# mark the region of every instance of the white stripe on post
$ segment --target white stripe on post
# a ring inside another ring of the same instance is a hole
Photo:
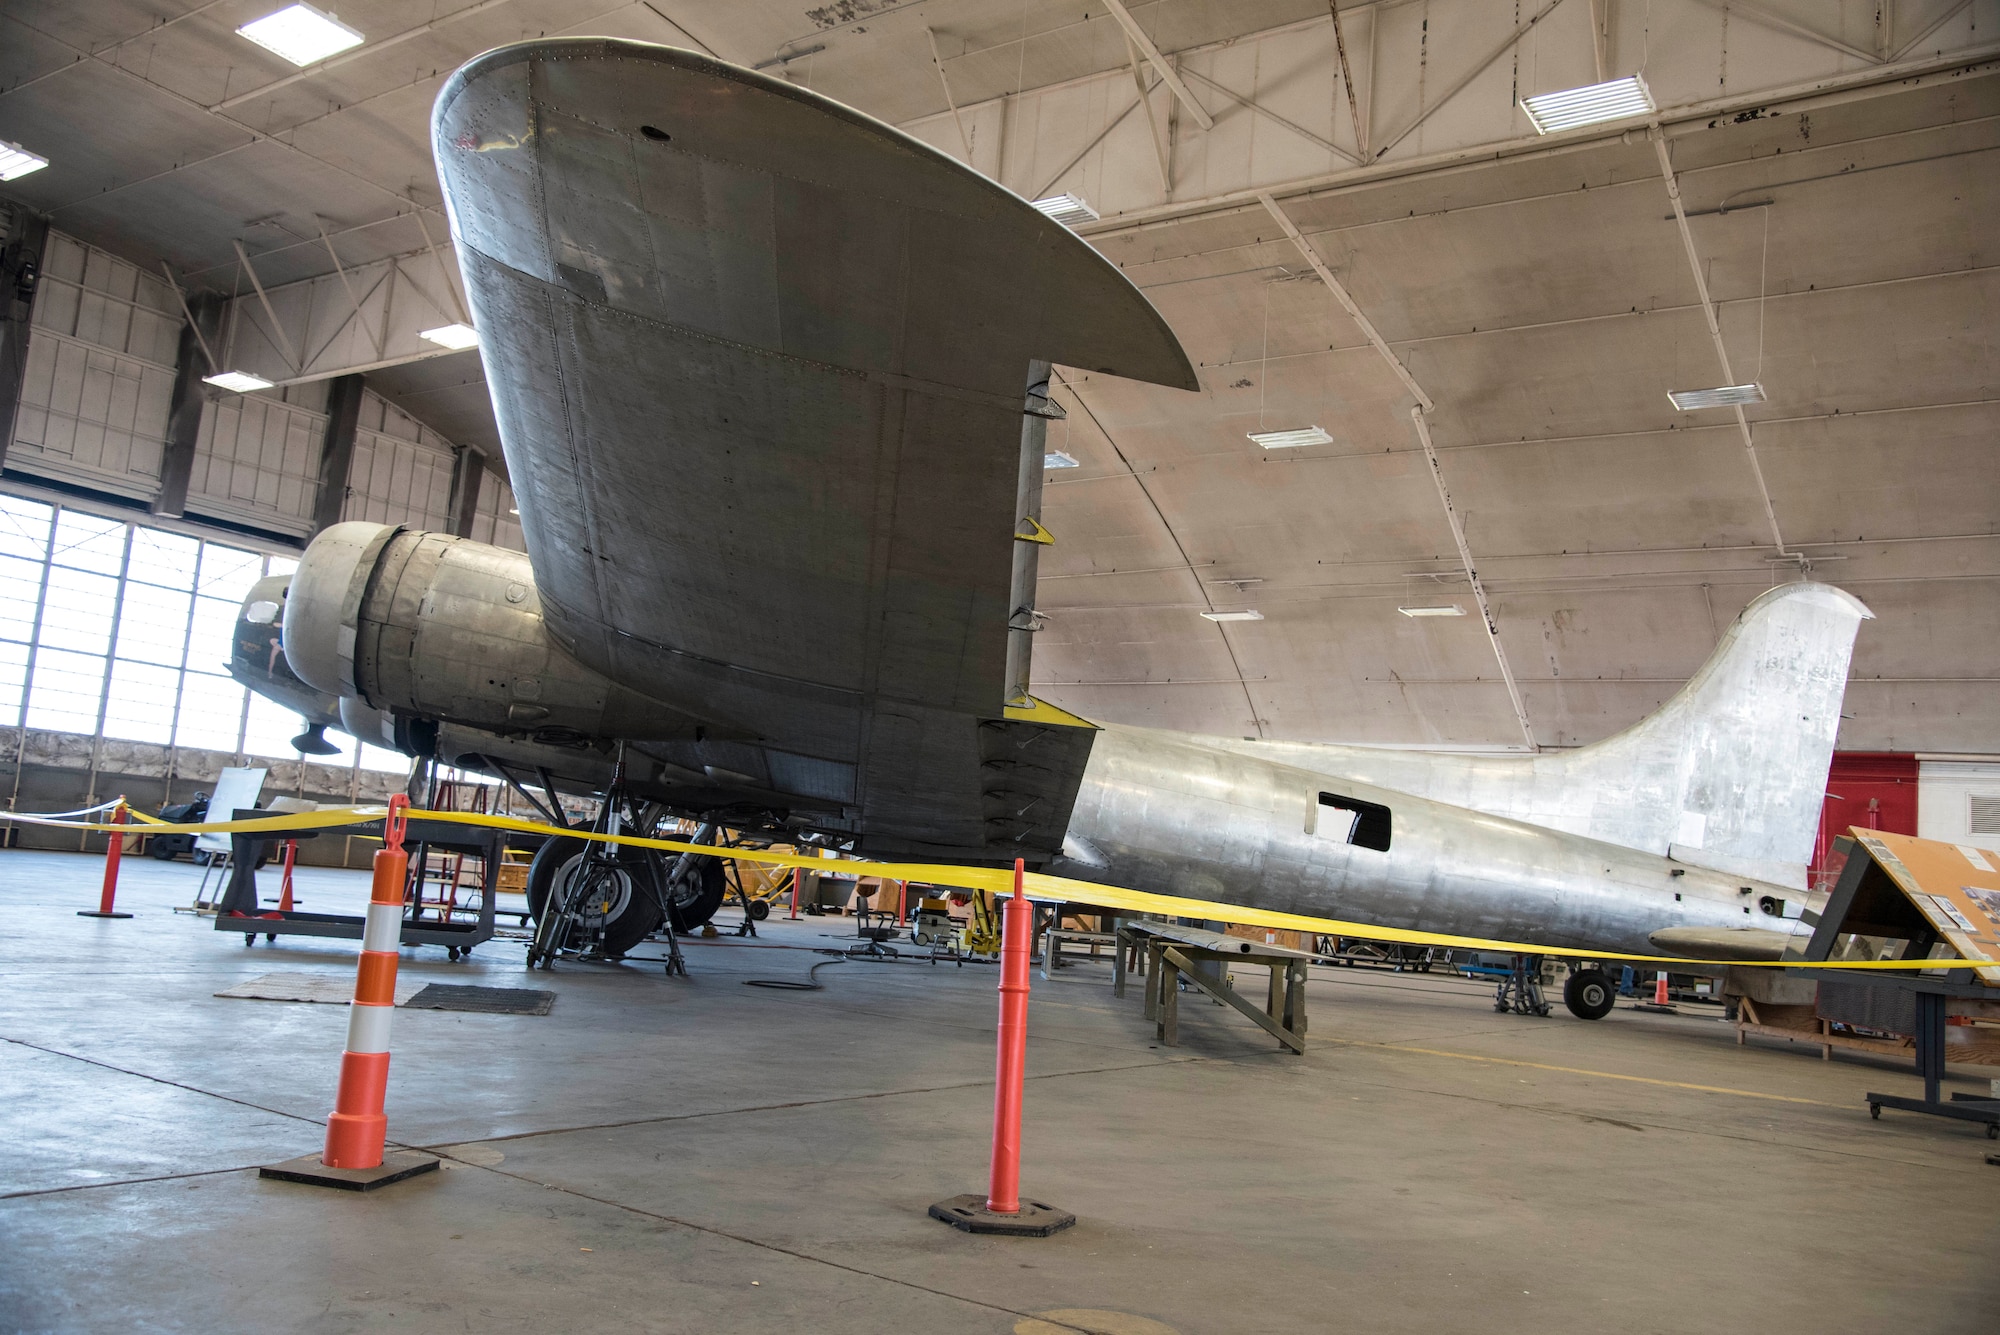
[[[353,1002],[350,1006],[350,1018],[346,1050],[355,1053],[375,1053],[388,1051],[393,1006]]]
[[[403,907],[399,904],[371,903],[367,909],[362,947],[362,951],[379,952],[395,952],[399,949]]]

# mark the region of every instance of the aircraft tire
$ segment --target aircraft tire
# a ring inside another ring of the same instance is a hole
[[[1571,1013],[1581,1019],[1600,1020],[1614,1008],[1616,997],[1616,990],[1607,974],[1597,968],[1588,968],[1572,973],[1565,982],[1563,992],[1564,1003]]]
[[[727,892],[726,873],[721,859],[713,857],[699,857],[694,861],[690,877],[680,885],[670,901],[674,930],[683,934],[698,930],[709,922],[722,904]]]
[[[648,851],[619,858],[622,893],[613,893],[613,908],[603,924],[603,953],[613,957],[622,956],[660,926],[660,914],[656,898],[642,878],[651,878],[655,886],[664,874],[663,859]],[[588,842],[577,838],[553,837],[547,840],[531,861],[526,890],[531,915],[538,923],[558,878],[578,864]]]

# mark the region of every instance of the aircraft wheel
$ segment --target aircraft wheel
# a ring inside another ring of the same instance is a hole
[[[1582,1019],[1597,1020],[1608,1014],[1615,1005],[1616,991],[1609,978],[1602,970],[1591,968],[1572,973],[1565,982],[1563,995],[1565,1004],[1572,1014]]]
[[[555,837],[548,839],[531,861],[526,890],[531,914],[538,923],[554,889],[560,884],[566,891],[573,878],[581,874],[592,877],[581,918],[585,926],[602,930],[605,955],[622,956],[659,926],[659,907],[645,879],[663,875],[662,860],[651,852],[622,853],[612,862],[584,861],[588,843],[583,839]]]
[[[675,930],[682,934],[691,933],[706,925],[721,906],[727,892],[726,874],[721,858],[705,856],[696,858],[688,874],[675,889],[669,904]]]

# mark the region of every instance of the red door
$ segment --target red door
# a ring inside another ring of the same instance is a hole
[[[1834,841],[1853,827],[1913,835],[1917,832],[1918,762],[1912,753],[1837,752],[1833,755],[1809,884],[1815,890],[1831,889],[1846,859],[1834,850]]]

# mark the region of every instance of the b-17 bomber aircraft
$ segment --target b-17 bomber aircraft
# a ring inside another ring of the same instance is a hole
[[[1083,720],[1028,693],[1045,430],[1051,362],[1194,392],[1195,372],[1165,321],[1109,261],[1023,200],[930,147],[817,94],[686,51],[609,39],[546,39],[480,55],[449,79],[434,110],[434,147],[528,552],[373,523],[339,523],[315,537],[294,575],[263,581],[244,602],[235,671],[316,724],[441,761],[577,792],[602,791],[622,755],[626,785],[652,813],[833,840],[865,857],[1033,867],[1082,881],[1391,927],[1649,955],[1776,959],[1795,934],[1851,649],[1865,607],[1841,590],[1809,582],[1777,587],[1749,605],[1703,669],[1657,714],[1609,740],[1564,753],[1471,756],[1196,737]],[[659,923],[640,895],[605,910],[607,936],[633,941]],[[1612,990],[1595,968],[1572,976],[1570,1009],[1593,1019],[1610,1008]],[[531,889],[543,896],[572,848],[538,859]],[[697,921],[721,898],[718,874],[684,908]]]

